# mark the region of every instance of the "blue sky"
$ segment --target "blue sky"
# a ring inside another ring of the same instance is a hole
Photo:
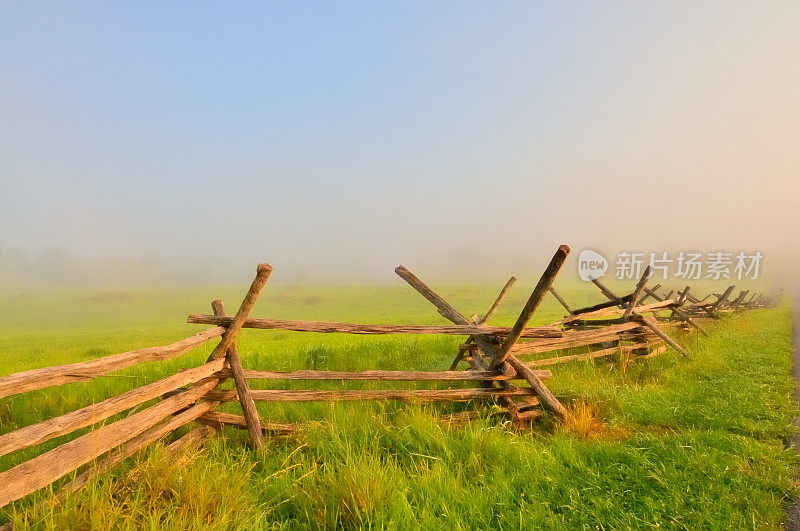
[[[762,249],[767,253],[791,255],[797,241],[784,222],[797,208],[800,126],[800,9],[796,3],[472,3],[468,2],[170,3],[28,3],[0,6],[0,185],[0,251],[14,249],[33,256],[56,247],[84,260],[147,256],[192,278],[220,281],[267,260],[303,281],[339,278],[384,279],[401,262],[438,272],[460,267],[483,271],[536,267],[559,243],[608,249]]]

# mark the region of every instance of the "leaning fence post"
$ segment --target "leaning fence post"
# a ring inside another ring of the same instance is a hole
[[[474,322],[479,325],[486,323],[488,320],[496,311],[505,299],[510,290],[517,281],[516,277],[512,276],[503,287],[495,300],[485,315]]]
[[[617,296],[598,279],[592,279],[591,282],[598,287],[603,294],[611,301],[617,303],[618,306],[623,309],[625,308],[625,303],[621,298]]]
[[[687,323],[691,326],[698,330],[701,334],[707,337],[708,333],[702,328],[686,313],[674,307],[672,310],[674,314],[678,315],[680,317]],[[652,290],[645,287],[645,292],[659,302],[664,300]]]
[[[651,294],[646,292],[644,296],[640,299],[640,303],[644,303],[644,302],[647,298],[651,296]],[[649,289],[654,292],[660,288],[662,284],[658,283],[660,284],[657,284],[651,288]]]
[[[259,448],[263,443],[262,426],[260,420],[255,404],[250,392],[241,362],[241,358],[235,341],[228,349],[225,355],[232,374],[246,423],[247,429],[254,447]],[[212,302],[212,308],[215,315],[220,316],[227,316],[222,300],[216,300]]]
[[[548,292],[565,261],[570,249],[567,245],[560,245],[548,266],[540,278],[526,304],[516,322],[503,343],[497,350],[493,362],[493,367],[500,367],[505,360],[511,347],[518,339],[547,292]]]
[[[623,321],[628,321],[635,307],[638,303],[651,272],[651,267],[647,266],[644,272],[636,286],[632,294],[631,299],[623,315]]]
[[[268,264],[259,264],[256,275],[233,320],[223,335],[219,343],[215,348],[210,357],[214,359],[220,358],[229,352],[229,348],[235,343],[236,337],[258,298],[272,271],[272,267]],[[264,444],[260,428],[260,422],[242,372],[240,376],[243,383],[244,393],[239,395],[245,417],[248,421],[248,427],[253,445],[257,448]],[[234,371],[233,363],[230,370]],[[240,383],[237,381],[237,391]],[[241,362],[238,366],[241,370]]]
[[[504,286],[487,312],[483,317],[481,317],[474,315],[471,321],[477,325],[485,324],[488,320],[495,312],[506,298],[509,291],[517,281],[516,277],[512,276]],[[451,371],[455,370],[462,359],[464,351],[460,349],[458,353],[455,357],[449,369]],[[471,336],[467,339],[466,344],[470,344],[474,342],[474,337]]]
[[[662,331],[661,331],[656,322],[649,318],[638,314],[634,314],[631,319],[642,323],[668,344],[685,357],[689,356],[684,349]],[[592,280],[611,301],[620,301],[621,299],[614,294],[611,290],[606,287],[600,282],[596,280]],[[647,289],[643,287],[642,289]]]
[[[719,297],[717,301],[708,309],[708,313],[712,316],[716,316],[716,311],[728,298],[735,287],[735,285],[730,285]]]
[[[555,289],[552,285],[549,289],[550,292],[564,308],[571,316],[573,312],[566,302]]]

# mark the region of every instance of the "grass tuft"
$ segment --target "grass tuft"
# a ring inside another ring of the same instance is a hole
[[[568,406],[568,412],[566,417],[560,426],[562,430],[584,440],[598,437],[604,433],[606,426],[592,406],[584,401],[580,400],[574,402]]]

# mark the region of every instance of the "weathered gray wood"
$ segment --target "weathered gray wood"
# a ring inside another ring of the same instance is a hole
[[[561,295],[559,295],[555,288],[551,285],[549,291],[564,308],[568,314],[572,314],[572,311],[567,303]]]
[[[616,300],[601,303],[590,306],[577,309],[572,312],[573,315],[578,315],[588,313],[592,313],[601,310],[616,307],[623,309],[625,308],[621,304],[626,304],[630,302],[632,294],[629,294]]]
[[[636,321],[641,323],[648,327],[657,335],[685,357],[689,356],[684,349],[673,340],[666,335],[658,326],[656,322],[650,318],[636,314],[633,316]],[[609,299],[614,300],[618,300],[618,297],[601,283],[597,283],[598,286]]]
[[[235,341],[228,347],[225,357],[228,363],[230,372],[234,380],[244,417],[247,423],[247,428],[250,438],[251,443],[254,448],[260,448],[263,444],[262,428],[256,406],[251,396],[242,365],[237,345]],[[216,300],[212,302],[212,308],[216,316],[225,316],[226,312],[222,300]]]
[[[679,297],[677,301],[678,304],[683,304],[686,299],[688,296],[690,290],[690,286],[687,285],[682,292],[679,293]]]
[[[490,319],[506,298],[510,290],[517,281],[516,277],[512,276],[503,287],[495,300],[485,315],[474,323],[478,325],[482,325]]]
[[[625,322],[621,316],[620,317],[603,319],[576,319],[564,324],[571,329],[583,330],[584,329],[597,329],[604,326],[618,324]],[[619,311],[623,313],[623,310]]]
[[[688,354],[683,347],[670,338],[659,328],[657,323],[648,317],[642,316],[636,316],[636,320],[640,322],[649,328],[664,341],[686,358]]]
[[[13,374],[0,378],[0,398],[34,390],[70,383],[87,381],[111,372],[119,370],[144,362],[170,359],[182,354],[214,338],[222,335],[225,329],[221,327],[215,327],[168,345],[144,348],[77,363],[41,368]]]
[[[73,479],[59,490],[59,498],[63,498],[66,494],[75,492],[87,484],[90,480],[111,469],[123,460],[184,425],[196,419],[218,406],[219,402],[201,401],[195,405],[168,418],[165,422],[156,425],[117,447],[90,465]]]
[[[214,428],[202,425],[193,429],[166,446],[167,450],[173,455],[186,451],[195,451],[201,448],[207,438],[216,432]]]
[[[596,329],[584,330],[572,330],[564,332],[564,337],[558,339],[540,340],[534,340],[518,343],[510,350],[516,356],[528,354],[548,352],[550,351],[589,345],[618,339],[619,334],[628,330],[640,327],[639,323],[629,322],[604,327]]]
[[[560,271],[570,251],[569,246],[561,244],[556,252],[544,272],[541,276],[512,329],[508,334],[500,347],[496,349],[491,363],[494,368],[501,366],[508,356],[510,348],[517,342],[528,323]]]
[[[560,356],[551,358],[534,360],[526,362],[527,365],[531,367],[538,367],[564,363],[575,361],[587,361],[621,352],[621,351],[630,350],[632,346],[622,346],[618,345],[616,346],[607,348],[587,353],[576,354]]]
[[[451,306],[423,282],[404,267],[400,266],[394,271],[435,306],[440,314],[455,324],[467,325],[471,322]],[[481,336],[474,336],[475,342],[485,354],[491,358],[495,358],[495,351],[497,347],[486,338]],[[549,391],[539,397],[545,406],[557,413],[564,410],[563,406]],[[517,372],[524,377],[534,391],[545,386],[533,372],[524,367],[522,373],[518,368]],[[508,357],[511,364],[511,357],[517,365],[522,366],[521,362],[513,355]],[[503,387],[508,389],[508,385]]]
[[[656,348],[652,351],[647,354],[644,354],[637,357],[637,359],[643,360],[644,359],[650,359],[656,356],[665,352],[666,352],[666,346],[661,346]]]
[[[581,321],[603,317],[607,317],[617,315],[623,316],[626,310],[621,309],[616,307],[616,305],[612,305],[612,307],[581,314],[574,314],[554,323],[550,323],[550,326],[555,326],[559,324],[566,324],[577,321]],[[647,312],[654,312],[666,310],[672,310],[671,306],[675,306],[675,301],[669,300],[664,301],[659,301],[650,304],[637,306],[633,310],[638,313]],[[591,324],[594,321],[586,321]]]
[[[645,300],[650,296],[652,296],[650,294],[646,292],[640,301],[640,303],[644,303]],[[652,287],[651,290],[654,291],[658,290],[661,286],[661,284],[659,283]]]
[[[506,359],[508,363],[515,371],[527,381],[539,399],[542,404],[547,406],[553,413],[562,418],[567,417],[567,410],[553,394],[543,383],[534,370],[529,367],[517,357],[513,355],[508,355]]]
[[[224,360],[217,360],[201,366],[183,371],[168,377],[60,416],[18,429],[0,436],[0,456],[24,448],[32,446],[98,422],[120,412],[158,397],[179,387],[197,382],[210,376],[222,369]]]
[[[492,371],[439,371],[435,372],[419,371],[397,371],[371,370],[350,372],[309,370],[301,370],[289,372],[264,371],[256,370],[244,370],[244,377],[248,379],[293,380],[362,380],[385,381],[466,381],[507,380],[514,379],[514,375],[504,374],[496,370]],[[227,376],[231,372],[223,370],[220,375]],[[541,377],[548,378],[549,374]]]
[[[696,329],[703,335],[707,337],[708,333],[694,321],[690,315],[684,311],[676,308],[672,308],[673,312],[681,318],[685,322]],[[664,300],[652,290],[645,287],[645,292],[652,297],[658,301]]]
[[[550,292],[569,314],[570,314],[574,313],[572,311],[566,302],[555,289],[555,288],[551,286],[549,290]]]
[[[463,325],[474,326],[471,322],[437,294],[411,272],[401,265],[396,268],[395,272],[437,308],[437,310],[442,316],[458,325]]]
[[[164,418],[192,404],[215,387],[218,382],[218,378],[210,378],[200,382],[190,389],[184,392],[166,399],[144,410],[110,424],[105,425],[5,471],[0,474],[0,507],[20,498],[53,482],[95,458],[135,437],[154,425]]]
[[[504,286],[487,313],[482,317],[475,315],[472,316],[471,321],[477,325],[481,325],[487,322],[503,301],[511,287],[516,283],[517,279],[513,275]],[[448,370],[455,371],[463,356],[463,350],[460,349],[454,358]],[[474,337],[469,337],[466,343],[470,343],[474,341]]]
[[[275,329],[304,332],[361,334],[369,335],[380,334],[431,334],[454,335],[482,335],[487,336],[508,334],[511,328],[507,327],[480,325],[469,322],[465,324],[453,325],[395,325],[357,324],[333,322],[281,320],[275,319],[246,319],[243,324],[243,328],[269,329]],[[561,333],[559,329],[551,327],[528,327],[522,331],[522,337],[531,338],[539,338],[560,337]],[[187,322],[195,324],[213,323],[223,327],[228,326],[232,322],[232,318],[207,315],[189,315]]]
[[[198,418],[198,421],[206,425],[218,428],[225,426],[234,427],[240,429],[247,429],[247,424],[245,418],[240,415],[226,413],[214,410],[206,412]],[[299,430],[299,426],[292,424],[267,422],[261,421],[260,424],[264,432],[279,435],[287,435],[295,433]]]
[[[743,301],[744,299],[750,291],[751,290],[743,290],[737,298],[732,304],[733,309],[738,308],[738,307]]]
[[[638,304],[651,272],[651,267],[647,266],[644,272],[636,286],[632,294],[631,299],[623,315],[623,320],[628,321],[636,305]]]
[[[250,391],[255,401],[338,401],[361,400],[388,400],[427,401],[457,401],[502,396],[525,396],[533,393],[532,389],[523,389],[516,391],[510,391],[498,389],[468,388],[464,389],[430,390],[273,390],[255,389]],[[228,390],[216,389],[208,393],[207,397],[212,400],[227,402],[237,400],[236,391],[232,389]]]
[[[225,330],[220,341],[211,354],[212,359],[223,357],[234,342],[245,321],[257,300],[272,271],[272,267],[268,264],[258,264],[256,275],[235,316]]]
[[[723,303],[727,300],[731,293],[735,289],[735,285],[731,285],[720,295],[717,301],[713,304],[711,306],[708,310],[709,315],[716,316],[717,311]]]
[[[612,302],[624,309],[626,304],[625,298],[621,298],[616,295],[598,279],[594,279],[590,281],[600,289],[603,294]]]

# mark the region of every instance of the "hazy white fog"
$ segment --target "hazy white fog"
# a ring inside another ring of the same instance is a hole
[[[789,264],[800,255],[797,232],[800,183],[800,5],[796,2],[531,4],[455,3],[224,5],[218,6],[7,4],[0,10],[0,283],[113,284],[244,283],[260,260],[274,264],[278,282],[381,282],[393,278],[392,269],[401,262],[431,278],[493,278],[540,269],[559,243],[605,250],[762,250],[766,274],[794,274]]]

